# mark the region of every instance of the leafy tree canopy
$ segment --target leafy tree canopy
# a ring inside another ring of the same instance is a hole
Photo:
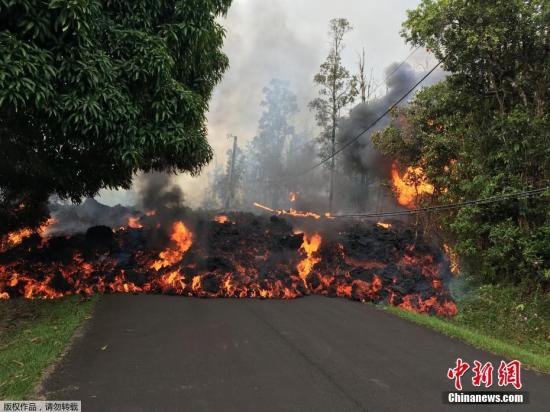
[[[550,3],[546,0],[514,0],[487,2],[424,0],[416,10],[410,11],[402,33],[411,44],[429,47],[442,62],[449,75],[445,81],[420,92],[412,104],[394,113],[393,126],[374,137],[375,144],[384,152],[409,165],[422,165],[436,190],[430,202],[443,204],[548,186],[550,182],[550,121],[548,95],[550,88]],[[491,204],[470,206],[446,215],[436,215],[460,253],[466,270],[479,280],[497,283],[506,281],[546,287],[550,286],[550,192],[545,196],[527,199],[514,199]]]
[[[84,196],[94,196],[100,188],[130,187],[134,172],[156,170],[198,173],[213,155],[206,138],[205,115],[213,88],[220,80],[229,62],[221,50],[225,33],[216,18],[227,13],[231,0],[142,1],[100,0],[0,0],[0,170],[0,232],[4,233],[17,227],[38,224],[46,215],[45,201],[53,194],[77,200]]]

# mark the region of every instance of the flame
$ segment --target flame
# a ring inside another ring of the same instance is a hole
[[[278,213],[275,210],[268,207],[255,202],[253,205],[256,207],[272,213]]]
[[[442,303],[439,303],[436,296],[433,296],[427,299],[422,299],[419,293],[405,296],[402,303],[398,305],[400,307],[409,311],[426,313],[431,311],[431,310],[440,315],[448,317],[452,317],[458,313],[456,303],[446,300]]]
[[[417,197],[426,194],[434,194],[434,186],[426,182],[426,178],[423,169],[420,167],[408,167],[407,170],[403,176],[400,175],[396,162],[394,162],[392,166],[391,176],[394,190],[398,196],[398,201],[400,205],[411,208],[415,206]]]
[[[308,218],[312,218],[318,220],[322,217],[320,214],[314,212],[304,211],[298,211],[295,209],[291,208],[287,211],[288,210],[276,210],[255,202],[254,206],[263,210],[279,215],[284,215],[296,217]],[[334,219],[328,212],[324,216],[328,219]]]
[[[198,276],[194,276],[192,280],[192,284],[191,287],[193,291],[198,291],[201,285],[201,276],[197,275]]]
[[[388,223],[380,222],[379,223],[378,221],[377,226],[385,229],[389,229],[392,228],[393,225]]]
[[[295,192],[290,192],[289,197],[289,201],[294,203],[297,200],[299,193]]]
[[[12,232],[7,235],[7,239],[9,243],[12,247],[19,245],[26,238],[31,236],[34,232],[32,229],[26,228],[24,228],[17,231]]]
[[[313,212],[302,212],[291,208],[288,212],[284,211],[283,215],[284,214],[296,217],[310,217],[315,219],[318,220],[322,217],[318,214]]]
[[[42,225],[37,229],[37,233],[43,238],[47,238],[49,235],[49,231],[52,226],[57,224],[59,222],[54,218],[50,217],[46,222],[46,223]]]
[[[128,227],[135,229],[139,229],[144,227],[143,226],[139,221],[141,219],[134,217],[129,217],[128,222]]]
[[[178,270],[162,275],[159,281],[161,289],[163,293],[167,293],[169,291],[174,291],[180,295],[186,287],[185,281],[184,283],[182,276]]]
[[[30,250],[46,248],[39,253],[17,250],[20,258],[3,255],[0,267],[0,301],[18,296],[30,299],[54,299],[73,294],[116,293],[159,293],[212,298],[220,297],[235,298],[290,299],[310,294],[344,297],[355,300],[389,304],[418,312],[453,316],[457,309],[440,276],[448,262],[436,258],[422,249],[409,244],[395,256],[387,257],[370,254],[368,243],[338,241],[318,233],[302,235],[296,245],[290,233],[298,234],[286,225],[274,225],[267,219],[262,223],[255,219],[258,224],[240,228],[238,236],[217,230],[205,230],[213,233],[212,242],[193,242],[193,235],[180,220],[172,225],[169,245],[160,253],[139,247],[135,236],[129,236],[124,232],[116,232],[116,247],[111,252],[83,253],[76,241],[72,259],[68,256],[45,261],[40,257],[59,254],[59,243],[46,241],[43,247],[35,243],[29,246]],[[367,230],[364,234],[369,241],[383,241],[383,234]],[[155,231],[153,224],[139,229],[145,238]],[[236,225],[250,223],[250,219],[235,216],[232,223]],[[427,291],[414,286],[419,276],[423,285],[429,285]],[[279,251],[282,244],[292,248],[281,255]],[[192,246],[195,252],[182,259]],[[216,222],[204,222],[214,229]],[[118,250],[125,250],[124,256],[119,256]],[[199,259],[192,263],[192,257]]]
[[[214,220],[218,223],[222,224],[226,223],[230,221],[228,217],[224,215],[217,215]]]
[[[452,249],[448,244],[444,243],[443,246],[444,251],[447,256],[449,260],[450,265],[450,269],[453,274],[457,275],[460,271],[458,260],[458,256]]]
[[[179,221],[173,224],[171,239],[176,245],[176,249],[169,248],[159,254],[160,259],[155,261],[150,267],[158,271],[162,268],[174,265],[180,262],[183,256],[191,246],[193,241],[192,233],[187,229],[183,222]]]
[[[146,212],[146,216],[151,217],[156,216],[157,213],[156,210],[151,210]]]
[[[306,278],[311,272],[314,265],[321,261],[321,259],[313,255],[319,250],[321,243],[322,239],[320,235],[316,233],[313,236],[309,237],[305,235],[301,246],[301,250],[306,253],[306,257],[302,260],[301,260],[297,266],[298,273],[304,284],[307,288]]]
[[[49,228],[58,222],[53,218],[49,218],[44,224],[35,229],[27,228],[23,228],[9,233],[2,239],[0,239],[0,253],[4,252],[9,249],[20,245],[23,241],[25,239],[36,233],[40,235],[41,237],[46,238],[48,235]]]

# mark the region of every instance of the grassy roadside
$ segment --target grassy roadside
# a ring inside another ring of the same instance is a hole
[[[456,338],[472,345],[475,347],[506,358],[519,360],[524,364],[530,368],[541,372],[550,373],[550,352],[546,349],[546,343],[534,344],[526,344],[510,338],[499,338],[492,336],[485,331],[481,331],[474,325],[469,325],[465,322],[460,320],[451,320],[423,314],[414,313],[400,308],[387,306],[382,309],[386,311],[418,324],[422,326],[430,328],[445,335]]]
[[[75,296],[71,296],[59,300],[47,301],[34,301],[19,299],[0,302],[0,399],[25,399],[30,393],[39,380],[44,369],[51,365],[61,354],[76,330],[91,313],[97,298],[85,299]]]

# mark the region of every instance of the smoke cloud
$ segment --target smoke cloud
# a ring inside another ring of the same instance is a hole
[[[402,22],[406,17],[406,10],[417,6],[420,0],[401,0],[397,2],[358,2],[354,0],[343,0],[336,2],[309,0],[280,0],[273,2],[258,0],[234,0],[227,17],[220,21],[228,31],[224,48],[230,60],[230,67],[214,94],[208,115],[209,140],[215,152],[215,159],[199,177],[177,176],[174,181],[185,191],[187,205],[198,208],[202,203],[205,191],[210,184],[209,177],[216,167],[223,167],[227,159],[226,154],[232,143],[226,136],[230,133],[239,136],[239,146],[243,149],[256,134],[261,112],[262,89],[274,78],[288,81],[292,91],[296,93],[300,110],[295,119],[296,132],[307,134],[309,139],[315,139],[317,132],[312,115],[307,108],[307,103],[317,94],[313,84],[313,78],[327,54],[329,46],[327,36],[328,23],[331,18],[342,17],[349,19],[355,29],[346,36],[343,63],[353,72],[357,71],[358,54],[365,48],[367,57],[367,69],[372,68],[374,79],[380,82],[384,77],[383,68],[393,61],[400,61],[411,52],[399,34]],[[133,205],[138,199],[136,186],[132,191],[105,191],[101,193],[100,201],[112,205],[119,203]],[[413,56],[410,63],[416,69],[430,64],[430,57],[423,49]],[[386,92],[382,85],[377,94],[382,95]]]

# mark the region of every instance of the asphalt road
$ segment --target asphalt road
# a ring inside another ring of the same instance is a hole
[[[44,394],[49,399],[82,400],[83,411],[380,411],[511,410],[550,411],[550,376],[523,371],[524,390],[530,393],[530,404],[519,406],[449,406],[442,403],[442,392],[452,390],[452,383],[446,377],[447,369],[453,366],[458,356],[471,363],[475,359],[499,363],[500,359],[366,305],[339,299],[311,297],[291,301],[213,300],[163,296],[118,296],[103,297],[84,332],[45,383]],[[464,380],[466,390],[472,388],[468,383],[471,377]]]

